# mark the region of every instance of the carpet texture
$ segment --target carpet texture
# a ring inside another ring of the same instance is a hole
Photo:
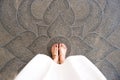
[[[37,54],[45,54],[49,56],[51,56],[50,51],[51,46],[55,43],[59,43],[61,42],[66,44],[68,48],[67,55],[67,57],[71,55],[84,55],[89,59],[101,70],[108,80],[120,80],[120,22],[120,0],[0,0],[0,80],[13,80],[14,78],[21,69]]]

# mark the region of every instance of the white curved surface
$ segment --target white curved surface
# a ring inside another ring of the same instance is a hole
[[[64,63],[60,65],[55,63],[51,58],[45,55],[39,54],[33,58],[23,69],[17,76],[15,79],[16,80],[106,80],[106,78],[104,76],[98,69],[94,64],[85,57],[80,55],[81,56],[71,56],[66,59]]]

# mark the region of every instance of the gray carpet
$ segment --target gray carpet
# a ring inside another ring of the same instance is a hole
[[[88,58],[101,70],[108,80],[120,80],[120,22],[120,0],[0,0],[0,80],[13,80],[13,79],[22,68],[37,54],[42,53],[40,54],[45,54],[51,56],[50,53],[50,48],[54,43],[58,43],[61,42],[66,44],[68,48],[67,55],[67,57],[71,55],[84,55]]]

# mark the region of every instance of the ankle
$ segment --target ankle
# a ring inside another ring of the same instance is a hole
[[[59,63],[62,64],[65,60],[65,56],[61,55],[59,55]]]
[[[57,63],[58,63],[58,58],[54,58],[53,61]]]

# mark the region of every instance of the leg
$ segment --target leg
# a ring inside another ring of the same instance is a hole
[[[65,44],[61,43],[59,45],[59,63],[61,64],[65,61],[66,51],[67,53],[67,48]]]

